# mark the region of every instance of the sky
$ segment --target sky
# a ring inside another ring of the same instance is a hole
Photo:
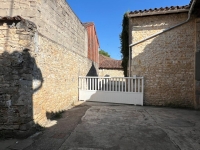
[[[188,5],[190,1],[191,0],[136,0],[82,0],[66,0],[69,5],[74,12],[80,20],[80,21],[84,23],[87,22],[93,22],[95,25],[96,30],[100,46],[100,50],[101,49],[109,53],[112,59],[113,58],[119,60],[121,59],[120,46],[121,48],[120,40],[119,36],[122,30],[122,21],[124,13],[131,11],[148,9],[173,6],[181,6]]]

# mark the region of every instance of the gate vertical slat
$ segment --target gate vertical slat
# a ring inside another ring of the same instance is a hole
[[[105,82],[106,86],[105,84],[106,88],[105,90],[108,91],[108,80],[107,78]]]
[[[115,79],[113,77],[113,87],[112,91],[115,91]]]
[[[140,92],[140,79],[138,79],[138,92]]]
[[[95,78],[93,78],[93,83],[92,81],[93,86],[92,90],[95,90]]]
[[[89,84],[89,90],[91,90],[91,78],[89,78],[89,82],[90,86]]]
[[[128,92],[130,92],[130,77],[128,80]]]
[[[111,91],[111,79],[109,79],[109,91]]]
[[[124,84],[123,86],[124,81],[123,83],[123,77],[122,80],[122,91],[123,93],[123,88]]]
[[[119,78],[119,90],[121,93],[121,78]]]
[[[104,91],[106,91],[106,79],[104,79]]]
[[[83,89],[83,79],[82,78],[78,78],[80,79],[79,82],[81,85],[80,89],[84,90]]]
[[[105,91],[105,79],[103,79],[103,91]]]
[[[98,90],[98,79],[97,77],[95,81],[97,82],[95,82],[96,86],[96,90]]]
[[[142,94],[144,91],[144,79],[142,77]]]
[[[112,78],[112,91],[114,91],[114,78]]]
[[[92,90],[95,90],[95,78],[93,78],[92,85]]]
[[[135,88],[134,92],[137,92],[137,88],[136,87],[137,83],[137,79],[134,79],[135,83],[134,84],[134,88]]]
[[[81,89],[80,82],[81,82],[81,78],[78,78],[78,88]]]
[[[97,77],[97,90],[99,90],[99,79]]]
[[[126,84],[127,79],[125,79],[125,93],[127,90],[127,82]]]
[[[86,78],[81,78],[82,89],[85,90],[85,86],[86,87],[84,83],[85,79]]]
[[[118,91],[118,78],[115,78],[116,82],[116,84],[115,82],[116,87],[115,91]]]
[[[119,90],[121,93],[121,78],[119,78]]]
[[[90,90],[92,90],[92,86],[93,82],[92,84],[93,80],[91,77],[91,85]]]
[[[95,78],[93,79],[93,83],[94,87],[93,85],[93,90],[95,90],[95,85],[96,87],[95,82]]]
[[[103,91],[103,78],[101,78],[101,91]]]
[[[115,90],[113,91],[117,91],[117,78],[115,78]]]
[[[133,88],[134,80],[135,79],[130,79],[131,81],[131,92],[134,92],[134,86]]]
[[[119,78],[119,90],[121,93],[121,84],[120,81],[121,83],[121,78]]]
[[[83,89],[88,90],[88,82],[87,78],[83,78],[85,79],[85,88]]]
[[[119,79],[117,78],[116,77],[117,83],[116,82],[117,86],[115,87],[117,87],[116,91],[119,91]]]
[[[95,90],[97,90],[97,78],[95,78]]]
[[[94,86],[93,80],[95,79],[91,78],[91,90],[93,90],[93,84]]]

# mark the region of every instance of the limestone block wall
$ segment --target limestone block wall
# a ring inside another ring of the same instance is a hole
[[[0,11],[3,11],[2,15],[14,16],[19,15],[27,19],[25,20],[16,21],[12,20],[0,20],[0,65],[5,67],[0,69],[0,131],[2,130],[9,129],[17,134],[19,133],[26,134],[34,125],[38,124],[44,127],[48,121],[48,113],[55,113],[64,110],[70,105],[77,101],[78,101],[78,76],[93,76],[98,74],[98,65],[87,58],[88,41],[86,30],[79,20],[64,0],[50,0],[52,1],[40,0],[25,1],[17,0],[0,0]],[[17,64],[15,69],[15,63]]]
[[[44,81],[41,89],[33,95],[33,104],[34,108],[33,112],[34,120],[41,125],[45,125],[47,120],[46,113],[57,112],[61,111],[65,109],[70,105],[78,101],[78,76],[97,75],[98,71],[95,69],[99,67],[87,58],[77,53],[75,53],[71,50],[69,50],[61,45],[52,41],[46,37],[39,35],[38,38],[39,44],[39,48],[37,54],[38,54],[35,58],[38,65],[41,70],[42,76]]]
[[[178,106],[179,107],[194,107],[194,97],[195,87],[194,85],[195,67],[195,20],[193,17],[188,23],[170,31],[144,42],[137,45],[132,48],[132,75],[144,76],[144,103],[147,105]],[[186,20],[188,15],[185,13],[181,13],[179,14],[174,14],[151,16],[145,17],[131,18],[130,23],[130,43],[134,43],[139,41],[150,36],[170,27]]]
[[[24,136],[33,132],[32,128],[37,124],[44,127],[48,121],[48,114],[59,112],[64,110],[78,100],[78,76],[97,75],[98,73],[97,69],[98,65],[94,63],[86,57],[81,55],[38,33],[35,24],[27,20],[13,21],[7,20],[9,21],[0,21],[0,131],[5,130],[12,131],[12,135],[19,135]]]
[[[199,109],[200,109],[200,18],[199,18],[197,19],[196,20],[196,68],[195,66],[196,72],[196,79],[195,77],[196,81],[196,92],[195,90],[196,98],[196,108]]]
[[[78,18],[74,13],[65,0],[33,0],[29,1],[15,0],[0,0],[0,15],[3,16],[16,16],[18,15],[35,23],[37,27],[39,33],[40,33],[52,40],[81,55],[86,56],[87,56],[87,45],[84,43],[88,40],[85,38],[87,34],[85,27],[83,26]]]
[[[111,77],[124,77],[124,75],[123,70],[119,69],[99,69],[99,75],[100,77],[104,77],[109,75]]]
[[[21,21],[10,21],[6,22],[4,21],[0,21],[0,133],[2,130],[19,131],[10,134],[14,135],[18,134],[18,135],[26,133],[28,134],[31,132],[30,128],[35,124],[33,120],[33,94],[34,92],[32,87],[33,85],[33,80],[37,80],[42,82],[41,73],[39,68],[38,68],[34,58],[34,45],[32,42],[36,30],[36,26],[31,22],[25,20]],[[40,87],[38,85],[38,89],[34,89],[37,91]]]

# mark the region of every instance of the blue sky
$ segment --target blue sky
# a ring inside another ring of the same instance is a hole
[[[117,59],[121,59],[120,46],[120,41],[119,36],[121,32],[122,28],[121,27],[123,16],[124,13],[128,11],[141,10],[146,9],[163,7],[170,6],[181,6],[189,4],[190,0],[66,0],[76,15],[77,15],[81,22],[94,22],[96,29],[100,45],[100,49],[102,49],[108,52],[111,56],[111,58]]]

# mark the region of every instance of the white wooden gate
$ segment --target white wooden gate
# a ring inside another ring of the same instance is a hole
[[[90,77],[86,76],[88,77],[79,77],[79,100],[88,101],[104,102],[115,103],[131,104],[138,105],[143,105],[143,97],[144,89],[143,91],[144,84],[143,77]]]

